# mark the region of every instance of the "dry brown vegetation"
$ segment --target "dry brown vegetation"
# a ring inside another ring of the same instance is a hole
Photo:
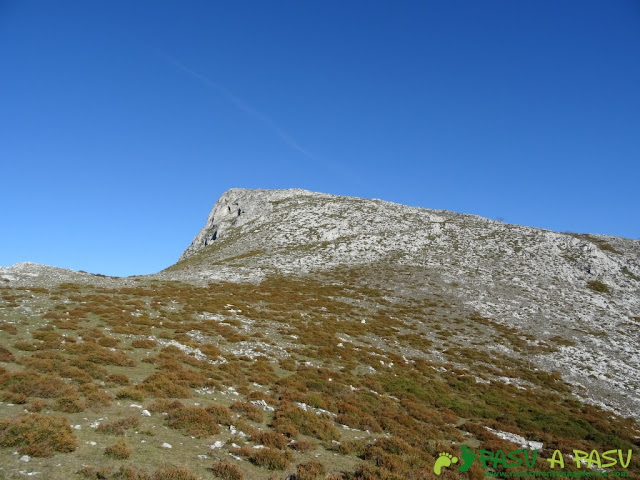
[[[213,475],[224,480],[243,480],[244,476],[242,470],[237,466],[224,461],[217,461],[210,469]]]
[[[171,408],[168,413],[168,425],[172,428],[178,429],[189,435],[197,437],[207,437],[219,433],[220,429],[215,418],[204,409],[199,407]]]
[[[114,435],[125,435],[126,430],[139,427],[140,423],[139,419],[136,417],[128,417],[109,422],[99,424],[96,430],[97,432],[102,433]]]
[[[117,459],[128,459],[132,452],[131,448],[126,440],[119,439],[112,445],[105,448],[105,455]]]
[[[17,448],[19,453],[35,457],[51,457],[57,452],[65,453],[74,451],[77,445],[76,439],[72,432],[70,424],[65,418],[30,414],[3,420],[0,421],[0,446]]]
[[[29,293],[49,303],[44,314],[23,324],[9,317],[11,305],[27,301],[24,291],[3,290],[0,323],[0,399],[16,405],[0,415],[0,456],[12,448],[35,457],[61,455],[60,463],[74,465],[76,445],[92,440],[103,440],[96,466],[74,466],[71,476],[108,479],[175,480],[212,476],[232,480],[245,478],[346,479],[428,479],[439,451],[455,451],[450,444],[468,442],[486,449],[508,449],[512,446],[487,432],[487,426],[544,442],[545,450],[631,448],[634,453],[629,472],[640,473],[636,423],[578,402],[557,373],[531,369],[525,354],[542,353],[567,340],[559,337],[531,346],[533,337],[484,317],[459,311],[442,296],[395,299],[391,292],[365,285],[363,272],[343,270],[324,278],[269,277],[257,285],[220,283],[204,287],[171,282],[145,281],[134,287],[112,289],[64,284],[50,291]],[[461,329],[484,332],[477,337],[508,347],[515,354],[491,353],[462,342],[446,327],[453,320]],[[187,468],[166,466],[158,469],[150,462],[162,463],[178,453],[195,462]],[[454,478],[481,479],[484,472],[475,468]],[[196,463],[194,451],[206,453],[215,463]],[[148,419],[129,406],[133,401],[153,413]],[[94,431],[84,419],[104,418]],[[143,462],[135,467],[120,464],[128,457]],[[249,461],[227,462],[229,452]],[[520,379],[522,389],[499,379]],[[220,439],[224,446],[212,452],[208,446]],[[174,445],[173,451],[159,448],[165,440]],[[244,438],[230,433],[230,427],[247,434]],[[81,430],[72,430],[70,422],[83,424]]]

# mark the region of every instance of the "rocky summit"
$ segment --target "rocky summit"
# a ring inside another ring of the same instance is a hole
[[[22,472],[48,471],[49,478],[179,478],[344,478],[434,478],[436,462],[442,478],[484,478],[485,473],[508,469],[503,463],[474,462],[468,455],[459,469],[452,460],[462,443],[477,450],[532,450],[549,459],[554,452],[632,450],[628,472],[639,472],[640,399],[640,241],[595,234],[560,233],[451,212],[299,190],[252,190],[235,188],[224,193],[215,204],[205,224],[175,264],[154,275],[118,278],[26,263],[0,269],[0,447],[0,478],[22,478]],[[176,472],[183,468],[185,477],[163,477],[157,466],[160,459]],[[46,428],[65,433],[54,436],[32,434]],[[586,467],[567,456],[567,470]],[[538,470],[549,470],[549,462],[539,459]],[[587,467],[606,468],[592,457]]]

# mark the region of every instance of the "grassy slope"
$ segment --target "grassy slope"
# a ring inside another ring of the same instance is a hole
[[[557,348],[553,343],[542,343],[465,309],[434,287],[430,294],[410,291],[412,273],[381,265],[377,269],[337,270],[315,277],[268,277],[261,285],[216,283],[205,287],[140,279],[136,288],[107,289],[67,283],[51,289],[0,289],[0,446],[0,479],[24,478],[19,472],[44,472],[42,478],[190,478],[188,473],[156,471],[163,463],[187,468],[195,478],[215,478],[210,468],[225,476],[221,461],[237,466],[247,479],[285,478],[301,464],[321,463],[332,478],[432,478],[432,464],[440,451],[459,452],[459,443],[490,450],[520,448],[493,436],[484,425],[544,442],[542,457],[550,457],[553,450],[633,449],[632,475],[640,473],[637,424],[575,400],[558,375],[529,368],[527,354]],[[484,478],[478,463],[468,473],[448,472],[438,478]],[[49,417],[63,417],[74,429],[67,429]],[[23,452],[33,457],[27,464],[19,459]],[[314,478],[314,466],[300,478]],[[46,432],[51,421],[59,435]],[[247,436],[232,435],[230,425]],[[220,448],[209,448],[216,441],[224,442]],[[261,444],[270,446],[269,450],[252,448]],[[266,402],[267,409],[249,402]],[[480,353],[481,344],[493,354]],[[144,407],[152,416],[140,415]]]

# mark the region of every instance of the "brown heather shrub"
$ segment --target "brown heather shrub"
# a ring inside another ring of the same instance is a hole
[[[284,452],[268,448],[254,449],[247,447],[243,447],[232,451],[248,458],[250,462],[257,466],[266,468],[270,470],[285,470],[290,464],[289,454]]]
[[[317,446],[316,444],[310,441],[304,439],[300,439],[289,443],[289,447],[298,452],[304,453],[315,449]]]
[[[160,413],[167,412],[172,409],[181,408],[185,408],[185,405],[181,402],[177,400],[171,401],[164,399],[156,399],[150,406],[149,404],[148,410],[155,413]]]
[[[27,407],[27,410],[32,413],[37,413],[43,410],[47,405],[47,403],[39,399],[33,399]]]
[[[382,468],[391,472],[406,475],[408,472],[409,468],[401,456],[388,453],[377,446],[373,445],[369,445],[365,450],[363,458],[371,462],[378,467]]]
[[[202,344],[204,345],[199,345],[198,347],[203,354],[212,359],[214,359],[221,355],[222,352],[219,349],[219,348],[212,344]]]
[[[9,403],[18,404],[24,404],[28,402],[28,398],[25,394],[19,393],[18,394],[4,391],[0,394],[0,398],[5,401]]]
[[[296,363],[294,359],[292,358],[288,358],[284,359],[279,360],[279,366],[284,370],[293,372],[296,371]]]
[[[77,333],[86,342],[93,341],[95,342],[99,340],[104,337],[103,331],[98,328],[87,328]]]
[[[232,421],[231,412],[227,407],[221,404],[211,404],[204,409],[214,418],[217,423],[225,425],[231,425]]]
[[[79,368],[72,366],[65,366],[59,369],[59,373],[61,377],[66,378],[73,380],[79,384],[92,382],[92,377],[85,371]]]
[[[251,401],[259,400],[263,400],[267,402],[273,403],[274,399],[267,393],[253,390],[255,391],[250,391],[247,395],[247,399]]]
[[[0,387],[5,388],[9,393],[22,394],[31,397],[50,398],[54,398],[73,393],[73,389],[65,382],[57,376],[45,375],[39,375],[35,373],[26,371],[28,372],[7,373],[0,376]]]
[[[32,337],[37,340],[40,340],[46,343],[58,344],[65,338],[59,333],[52,330],[54,329],[48,329],[46,326],[37,330],[32,333]]]
[[[110,348],[115,347],[119,344],[119,339],[117,339],[109,337],[103,337],[98,340],[98,344],[104,347]]]
[[[127,429],[139,427],[140,423],[139,418],[132,416],[109,422],[99,424],[96,431],[100,433],[116,435],[124,435]]]
[[[16,335],[17,333],[17,328],[12,324],[4,322],[0,322],[0,330],[6,331],[7,332],[12,335]]]
[[[153,348],[158,344],[154,341],[149,339],[137,339],[132,342],[132,346],[135,348],[145,349],[149,349]]]
[[[114,474],[113,478],[119,480],[149,480],[150,477],[147,473],[130,466],[121,466]]]
[[[170,373],[162,371],[153,373],[137,386],[152,396],[163,398],[191,398],[191,391],[187,388],[188,384],[179,373]]]
[[[75,366],[89,374],[93,379],[97,379],[102,380],[106,378],[109,374],[106,369],[96,364],[78,359],[74,359],[70,361],[70,365]]]
[[[141,325],[137,325],[111,322],[112,327],[111,330],[113,333],[127,335],[150,335],[153,331],[149,327]]]
[[[400,455],[404,455],[409,454],[415,452],[415,449],[404,440],[400,438],[396,437],[383,437],[379,438],[375,441],[375,445],[380,448],[389,453]]]
[[[290,375],[292,376],[284,377],[275,382],[275,384],[278,388],[277,387],[277,391],[283,395],[286,394],[290,395],[295,392],[298,393],[306,392],[307,388],[305,384],[295,379],[295,375]],[[301,400],[305,397],[301,396],[300,398]]]
[[[102,467],[98,468],[91,466],[84,466],[75,473],[81,476],[93,480],[101,480],[114,478],[113,477],[110,470],[108,467]]]
[[[245,396],[245,397],[249,394],[250,390],[247,384],[245,383],[240,384],[238,383],[236,387],[236,391],[240,394]],[[233,382],[227,382],[230,383],[233,385]]]
[[[407,477],[393,473],[378,467],[368,464],[360,464],[353,473],[347,477],[351,480],[407,480]],[[421,477],[425,479],[430,477]]]
[[[198,480],[197,476],[191,472],[185,467],[167,466],[163,466],[154,472],[151,476],[151,480]]]
[[[117,443],[105,448],[105,455],[117,459],[127,459],[131,455],[132,451],[127,441],[123,439],[120,439],[115,442]]]
[[[249,419],[256,422],[262,422],[264,417],[263,410],[248,402],[236,401],[230,405],[231,410],[238,412],[244,415]]]
[[[119,469],[112,471],[107,467],[100,467],[98,468],[90,466],[84,466],[75,473],[91,480],[150,480],[150,476],[146,473],[130,466],[121,466]]]
[[[242,472],[238,466],[232,464],[225,461],[219,461],[209,468],[213,475],[220,478],[224,480],[243,480],[244,476]]]
[[[274,382],[277,378],[275,375],[263,373],[258,374],[249,375],[248,379],[250,382],[265,386],[270,384]]]
[[[76,319],[72,319],[74,320],[58,320],[54,321],[55,326],[59,329],[68,330],[78,330],[82,327],[79,325],[80,321]]]
[[[285,402],[275,411],[271,426],[279,432],[278,426],[281,422],[290,423],[302,434],[310,436],[326,441],[339,440],[340,436],[336,428],[330,423],[320,418],[312,412],[305,411],[289,403]]]
[[[319,480],[324,479],[327,473],[326,469],[322,463],[315,461],[299,464],[296,469],[295,480]]]
[[[58,372],[68,366],[65,358],[50,351],[38,351],[29,356],[24,356],[19,359],[17,363],[19,363],[24,366],[26,370],[31,370],[40,373],[47,373]]]
[[[276,420],[272,421],[270,425],[274,430],[288,438],[294,438],[298,436],[300,432],[293,423],[293,422],[285,418],[280,417]]]
[[[77,441],[72,431],[71,426],[66,418],[40,415],[36,414],[27,414],[0,421],[0,446],[17,448],[19,453],[36,457],[51,457],[56,452],[65,453],[74,451],[77,445]]]
[[[67,396],[61,397],[56,400],[53,405],[53,409],[56,410],[67,413],[78,413],[83,411],[86,407],[85,401],[80,398],[76,395],[69,395]]]
[[[81,388],[85,386],[81,386],[80,390],[84,394],[87,407],[93,409],[91,410],[96,410],[101,408],[110,406],[114,397],[111,394],[104,390],[99,389],[95,384],[86,384],[86,388]]]
[[[125,386],[129,385],[130,381],[129,377],[127,375],[120,373],[113,373],[115,374],[111,374],[105,379],[109,382],[116,385]]]
[[[368,430],[375,433],[381,433],[383,430],[379,424],[371,415],[365,414],[361,414],[349,412],[350,413],[341,414],[336,418],[336,422],[342,424],[349,426],[349,427],[361,430]]]
[[[98,346],[98,345],[91,342],[86,342],[80,345],[89,346],[89,352],[81,356],[80,361],[89,362],[101,365],[109,365],[130,367],[135,366],[135,361],[130,357],[120,351],[113,352],[106,348]]]
[[[343,455],[349,455],[354,454],[358,456],[362,456],[367,446],[367,442],[364,440],[354,440],[350,441],[345,441],[341,443],[331,447],[331,449],[336,451]]]
[[[270,448],[283,449],[288,445],[288,439],[283,435],[275,432],[263,431],[254,429],[251,433],[249,437],[251,441],[258,443]]]
[[[116,398],[121,399],[129,399],[140,402],[144,401],[145,396],[144,392],[141,391],[135,388],[129,387],[125,387],[116,392]]]
[[[13,353],[6,348],[4,346],[0,345],[0,362],[13,362],[15,359]]]
[[[220,429],[214,417],[204,409],[199,407],[186,407],[182,408],[171,409],[168,413],[168,423],[169,427],[180,430],[185,434],[201,438],[220,433]]]
[[[15,348],[22,351],[35,351],[39,349],[41,344],[37,344],[34,342],[23,341],[19,341],[14,343],[14,348]]]

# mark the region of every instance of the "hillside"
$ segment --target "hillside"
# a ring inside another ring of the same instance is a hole
[[[14,479],[37,471],[40,478],[256,478],[363,478],[375,479],[434,478],[433,466],[445,451],[460,457],[460,445],[492,451],[540,448],[535,470],[548,471],[553,451],[632,449],[630,475],[640,474],[640,373],[640,241],[615,237],[551,232],[457,213],[305,191],[231,189],[218,199],[205,225],[174,266],[151,276],[115,278],[26,263],[0,269],[0,459],[0,479]],[[483,478],[487,471],[504,470],[504,465],[476,462],[466,471],[444,467],[439,478]],[[180,474],[159,468],[163,463],[186,469]],[[568,456],[566,471],[578,469]]]

